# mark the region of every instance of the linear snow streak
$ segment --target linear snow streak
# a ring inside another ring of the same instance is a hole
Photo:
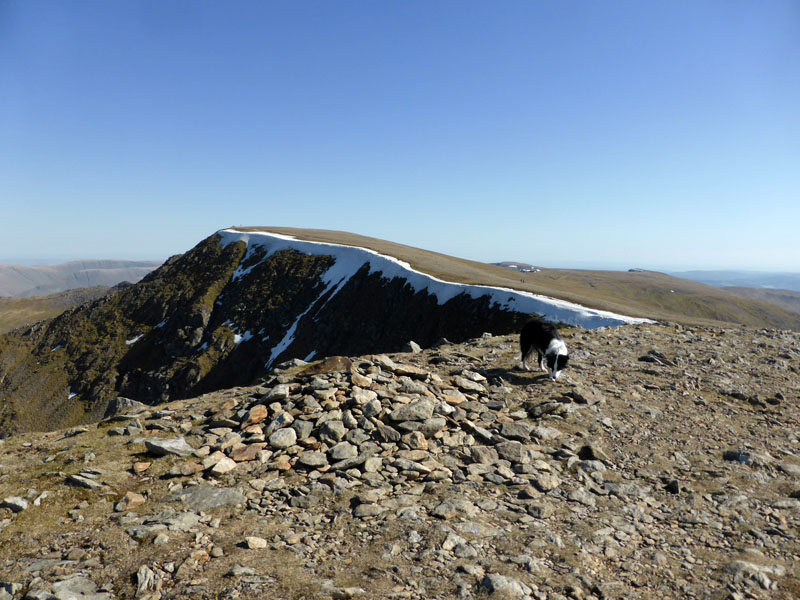
[[[293,343],[297,327],[302,319],[311,311],[328,292],[333,287],[333,291],[322,306],[317,309],[317,313],[337,294],[349,279],[357,270],[349,273],[346,269],[342,268],[337,269],[337,263],[327,270],[322,276],[322,281],[326,284],[325,287],[315,300],[311,302],[305,311],[298,316],[293,324],[287,331],[283,338],[272,350],[265,367],[270,368],[275,359]]]

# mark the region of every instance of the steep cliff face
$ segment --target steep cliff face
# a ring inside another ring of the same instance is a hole
[[[592,327],[636,320],[510,290],[450,284],[416,272],[403,263],[360,248],[305,242],[267,234],[250,234],[227,230],[211,236],[186,254],[172,258],[138,284],[71,311],[46,324],[0,338],[0,431],[46,429],[102,418],[110,401],[120,395],[151,404],[254,382],[273,366],[291,358],[309,359],[333,355],[355,355],[399,350],[410,339],[428,347],[443,337],[458,343],[487,331],[498,334],[514,331],[534,312],[553,320]]]

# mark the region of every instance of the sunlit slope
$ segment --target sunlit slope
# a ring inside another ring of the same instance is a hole
[[[69,309],[88,301],[98,299],[108,292],[109,288],[104,286],[77,289],[46,296],[39,296],[24,298],[0,298],[0,334],[41,321],[52,318]]]

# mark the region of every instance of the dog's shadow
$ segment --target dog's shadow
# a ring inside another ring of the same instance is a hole
[[[519,368],[503,369],[502,367],[483,370],[483,375],[490,379],[501,379],[510,384],[518,386],[533,385],[542,385],[552,382],[551,376],[544,372],[526,371]]]

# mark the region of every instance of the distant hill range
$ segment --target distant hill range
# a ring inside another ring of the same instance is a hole
[[[278,228],[237,228],[217,232],[183,255],[175,256],[134,285],[120,288],[44,322],[0,336],[0,436],[11,431],[47,429],[101,419],[113,401],[121,396],[152,404],[253,383],[287,360],[400,351],[410,340],[428,348],[446,339],[458,343],[488,332],[495,334],[515,333],[531,313],[562,324],[591,328],[639,322],[650,319],[696,325],[730,325],[800,330],[800,315],[766,302],[745,298],[713,287],[653,272],[580,271],[552,269],[530,272],[479,263],[368,237],[336,231]]]
[[[800,293],[794,291],[779,289],[772,289],[741,287],[725,287],[724,290],[745,297],[768,302],[782,307],[787,310],[800,314]]]
[[[91,288],[97,286],[109,287],[125,281],[136,283],[162,263],[149,261],[86,260],[88,261],[75,261],[54,265],[32,266],[10,265],[0,265],[0,297],[22,297],[43,296],[79,288]]]
[[[726,288],[732,287],[741,288],[756,288],[789,290],[800,293],[800,273],[782,272],[732,271],[726,270],[710,271],[694,270],[696,271],[672,272],[674,276],[704,283],[717,287]]]

